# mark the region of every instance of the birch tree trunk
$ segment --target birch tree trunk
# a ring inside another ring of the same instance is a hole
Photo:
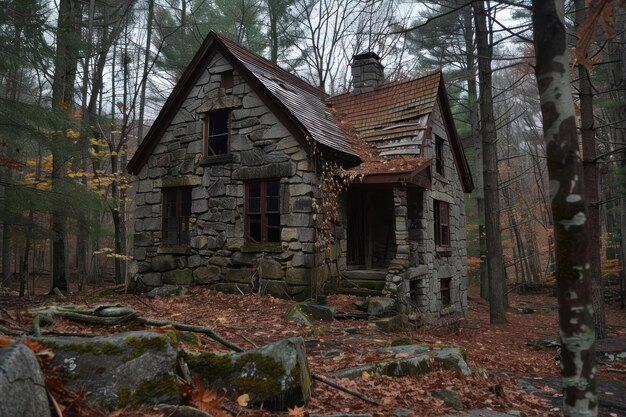
[[[556,273],[561,343],[561,371],[564,399],[563,412],[565,416],[596,416],[598,412],[598,403],[596,391],[595,340],[593,310],[591,295],[591,279],[587,249],[588,237],[586,205],[583,183],[583,171],[578,146],[574,106],[571,91],[565,27],[563,21],[563,2],[555,0],[534,0],[533,5],[533,21],[536,56],[536,74],[540,97],[544,136],[547,146],[547,161],[550,184],[556,253]]]

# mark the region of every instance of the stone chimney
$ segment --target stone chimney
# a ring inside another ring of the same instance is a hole
[[[370,52],[365,52],[353,56],[353,61],[351,65],[352,79],[352,94],[359,94],[373,91],[384,81],[384,68],[380,62],[380,58],[376,53]]]

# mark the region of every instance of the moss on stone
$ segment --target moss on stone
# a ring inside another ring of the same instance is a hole
[[[44,343],[54,349],[55,349],[80,353],[90,353],[96,355],[107,355],[118,356],[123,354],[123,349],[111,342],[105,341],[99,344],[96,344],[92,342],[76,342],[64,343],[46,342]]]
[[[391,347],[400,346],[412,345],[413,343],[412,339],[408,337],[403,337],[405,338],[399,338],[392,341],[391,341],[390,345]]]
[[[179,341],[184,343],[195,347],[199,347],[200,345],[200,340],[196,334],[192,332],[179,332],[177,335]]]
[[[234,372],[231,355],[229,354],[220,355],[209,352],[205,352],[198,354],[190,354],[186,352],[180,354],[187,364],[190,370],[199,374],[205,379],[209,381],[213,381],[218,379],[222,379]]]
[[[281,385],[278,381],[270,378],[258,377],[252,376],[250,377],[243,377],[238,379],[235,384],[236,392],[249,394],[252,398],[265,399],[271,399],[279,396],[282,394]]]
[[[235,369],[241,369],[249,363],[253,363],[257,371],[269,376],[276,378],[284,375],[285,371],[284,367],[270,356],[259,354],[261,353],[243,353],[237,360],[235,364]]]
[[[127,337],[124,341],[131,349],[130,356],[128,360],[136,358],[140,356],[149,350],[164,351],[167,347],[167,345],[172,343],[171,337],[166,334],[162,334],[155,337],[137,337],[133,336]]]
[[[164,374],[160,376],[150,379],[141,379],[137,385],[137,387],[133,392],[129,387],[122,385],[118,387],[118,407],[136,407],[143,404],[156,404],[160,399],[169,398],[176,398],[179,394],[179,384],[175,376],[168,374]]]

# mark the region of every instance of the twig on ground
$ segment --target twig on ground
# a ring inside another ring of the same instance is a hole
[[[328,385],[334,388],[351,395],[371,404],[377,405],[381,405],[379,402],[360,393],[356,391],[351,390],[343,386],[338,384],[331,380],[323,376],[311,373],[311,378],[318,381]]]
[[[142,304],[147,307],[154,311],[159,311],[144,301],[139,297],[135,294],[133,294],[133,297]]]

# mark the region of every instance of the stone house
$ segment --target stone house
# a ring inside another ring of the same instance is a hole
[[[165,284],[204,284],[218,290],[234,292],[261,292],[304,300],[329,289],[391,295],[427,318],[466,309],[466,237],[464,227],[464,192],[471,192],[473,183],[450,110],[441,73],[437,71],[411,81],[385,83],[381,61],[375,53],[357,54],[352,61],[353,90],[333,97],[222,36],[211,32],[182,76],[127,168],[137,179],[133,283],[141,291]]]

